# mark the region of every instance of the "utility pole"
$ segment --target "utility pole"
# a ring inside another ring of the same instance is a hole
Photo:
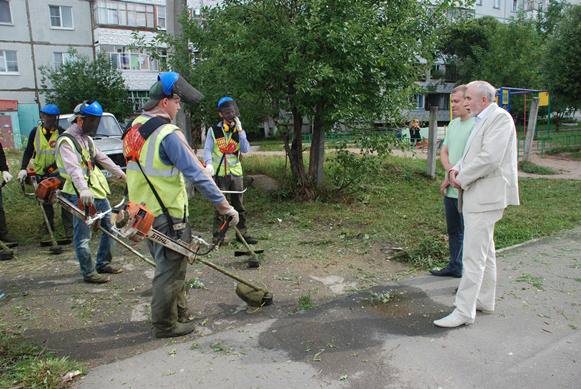
[[[427,169],[426,174],[432,178],[435,178],[436,168],[436,143],[437,127],[437,123],[438,105],[430,105],[429,125],[428,144]]]

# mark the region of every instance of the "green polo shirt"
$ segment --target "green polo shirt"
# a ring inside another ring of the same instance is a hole
[[[453,119],[449,124],[447,128],[445,138],[443,144],[447,145],[449,161],[452,167],[459,162],[463,155],[465,146],[467,141],[474,126],[475,122],[474,118],[472,117],[463,121],[458,118]],[[446,197],[458,198],[458,191],[450,185],[446,191]]]

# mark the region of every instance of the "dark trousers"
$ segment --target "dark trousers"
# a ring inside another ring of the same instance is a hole
[[[444,202],[448,236],[450,253],[449,262],[447,266],[449,270],[458,274],[462,274],[463,237],[464,231],[464,226],[462,213],[459,212],[458,207],[458,199],[449,197],[444,197]]]
[[[9,234],[8,233],[6,222],[6,218],[3,206],[2,190],[0,188],[0,240],[2,240],[2,238],[7,238],[5,237]]]
[[[243,236],[246,232],[246,211],[243,205],[243,194],[225,194],[229,202],[239,213],[239,222],[237,227]],[[236,176],[228,175],[224,177],[216,177],[216,184],[221,190],[236,191],[243,191],[243,176]],[[218,230],[223,221],[223,217],[216,211],[213,226],[214,236],[219,236]]]
[[[148,240],[147,242],[150,252],[156,264],[155,274],[152,283],[152,299],[151,308],[152,324],[155,329],[161,331],[173,330],[178,320],[178,314],[179,310],[187,309],[186,300],[186,291],[185,282],[187,267],[187,258],[161,245]],[[172,235],[165,215],[160,215],[155,220],[153,227],[162,233],[174,239],[180,239],[187,243],[191,243],[191,229],[188,223],[181,219],[172,218],[176,228],[175,235]]]

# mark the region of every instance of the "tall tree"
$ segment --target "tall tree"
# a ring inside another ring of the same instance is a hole
[[[555,92],[559,99],[559,105],[574,108],[581,108],[581,68],[578,63],[581,56],[581,5],[577,5],[569,8],[567,13],[549,37],[547,44],[547,50],[544,63],[544,74],[551,92]]]
[[[49,67],[41,67],[41,85],[43,89],[42,93],[49,102],[57,104],[63,112],[72,112],[75,106],[84,100],[97,99],[106,111],[112,113],[121,121],[132,112],[132,107],[129,103],[129,95],[122,74],[105,55],[99,55],[93,62],[88,57],[80,55],[72,49],[69,53],[69,60],[57,68]]]
[[[445,20],[444,14],[449,5],[446,1],[434,6],[430,0],[227,0],[221,6],[208,10],[203,22],[190,19],[183,32],[198,50],[199,60],[194,68],[193,77],[212,103],[222,94],[231,94],[240,98],[242,110],[250,100],[256,115],[271,114],[281,126],[287,122],[285,112],[290,112],[290,129],[285,148],[290,158],[292,174],[305,198],[313,198],[322,178],[324,155],[324,132],[339,121],[350,123],[367,123],[376,118],[396,118],[404,107],[408,105],[421,69],[417,66],[420,58],[432,59],[436,48],[437,34]],[[302,131],[305,119],[309,119],[312,129],[312,139],[308,171],[303,158]]]

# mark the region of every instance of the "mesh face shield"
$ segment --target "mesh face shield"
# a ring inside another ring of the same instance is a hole
[[[178,95],[181,99],[189,103],[198,103],[204,98],[203,94],[189,84],[183,77],[179,77],[175,82],[173,86],[173,93]]]
[[[235,101],[227,101],[220,105],[218,109],[220,113],[225,120],[229,122],[231,122],[237,117],[240,115],[238,107]]]

